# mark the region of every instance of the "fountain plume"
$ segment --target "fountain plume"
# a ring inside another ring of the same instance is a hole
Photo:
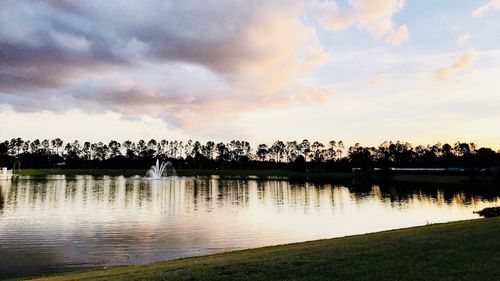
[[[161,179],[163,176],[164,173],[166,177],[167,176],[166,169],[168,167],[172,167],[172,163],[167,161],[168,162],[160,163],[158,159],[157,158],[155,165],[151,166],[151,167],[146,174],[145,178],[150,179]]]

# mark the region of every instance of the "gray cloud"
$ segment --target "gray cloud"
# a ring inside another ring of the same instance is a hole
[[[248,111],[255,107],[270,105],[286,106],[312,102],[323,102],[332,92],[307,85],[300,79],[305,66],[317,66],[324,58],[313,28],[305,26],[301,20],[304,3],[292,1],[195,1],[119,1],[115,0],[103,1],[92,0],[79,2],[60,0],[38,1],[20,1],[6,0],[0,13],[0,104],[8,104],[18,111],[62,111],[72,108],[90,112],[114,111],[127,115],[148,115],[161,118],[180,127],[197,127],[185,122],[188,117],[196,120],[235,117],[240,112]]]

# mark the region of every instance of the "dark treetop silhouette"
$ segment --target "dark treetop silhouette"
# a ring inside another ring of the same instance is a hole
[[[155,159],[170,161],[179,169],[285,169],[319,171],[349,171],[353,167],[367,168],[376,167],[384,168],[393,167],[460,167],[468,169],[489,169],[500,165],[500,153],[488,148],[478,148],[472,143],[439,144],[413,147],[409,142],[385,142],[376,147],[365,147],[357,144],[346,149],[342,141],[330,141],[326,144],[316,141],[312,142],[306,139],[300,142],[276,140],[272,145],[260,144],[253,150],[249,142],[234,140],[228,143],[208,141],[204,144],[194,141],[141,140],[137,142],[127,141],[120,143],[112,140],[107,144],[100,142],[95,143],[74,141],[65,143],[59,138],[52,140],[24,140],[20,138],[15,138],[0,143],[0,166],[12,166],[16,164],[25,168],[44,168],[59,167],[85,169],[111,168],[116,169],[147,169]]]

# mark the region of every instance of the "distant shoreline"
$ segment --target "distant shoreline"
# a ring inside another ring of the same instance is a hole
[[[492,176],[477,176],[473,178],[466,175],[424,174],[406,173],[394,173],[389,176],[375,173],[371,174],[354,174],[350,172],[307,172],[288,170],[220,170],[210,169],[184,170],[176,170],[176,176],[210,176],[237,177],[245,179],[259,178],[272,179],[276,177],[285,179],[296,180],[325,181],[340,183],[361,181],[377,183],[384,182],[390,182],[440,184],[463,185],[477,184],[482,185],[491,185],[499,183],[499,178]],[[141,169],[23,169],[17,174],[28,176],[67,175],[68,176],[82,175],[103,176],[123,176],[127,177],[136,176],[144,176],[147,170]]]

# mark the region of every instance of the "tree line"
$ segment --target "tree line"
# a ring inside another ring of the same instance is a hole
[[[492,148],[479,148],[473,143],[458,142],[453,145],[447,144],[423,145],[413,146],[407,142],[384,142],[377,147],[365,147],[358,143],[347,148],[342,141],[331,141],[324,143],[317,141],[312,142],[306,139],[299,141],[276,141],[271,144],[259,144],[253,149],[248,141],[233,140],[227,143],[209,141],[205,143],[189,140],[185,142],[176,140],[140,140],[136,142],[128,140],[122,143],[117,141],[103,142],[65,142],[59,138],[51,140],[24,140],[20,137],[0,142],[0,165],[5,166],[17,165],[23,168],[49,168],[54,167],[77,168],[95,168],[140,169],[147,168],[157,159],[164,161],[171,161],[177,169],[260,169],[277,168],[303,170],[334,171],[349,170],[353,167],[369,168],[374,167],[446,167],[487,168],[500,165],[500,151],[495,152]]]

